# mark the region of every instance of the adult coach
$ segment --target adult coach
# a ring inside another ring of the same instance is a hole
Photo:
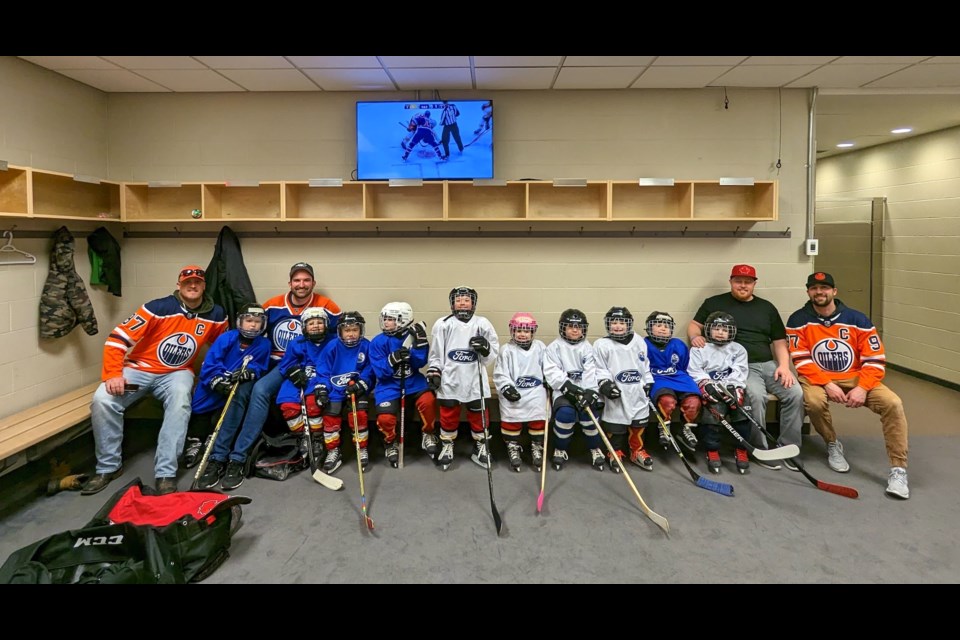
[[[710,297],[704,300],[686,329],[691,346],[695,348],[703,347],[706,342],[702,334],[703,325],[710,312],[725,311],[734,317],[737,327],[735,341],[747,349],[749,370],[746,390],[754,420],[761,425],[765,423],[768,393],[773,393],[780,401],[780,432],[778,440],[780,445],[795,444],[800,447],[803,415],[803,395],[790,368],[790,360],[784,324],[776,307],[767,300],[754,295],[757,278],[755,267],[745,264],[738,264],[733,267],[729,278],[730,292]],[[763,436],[754,426],[750,437],[756,445],[766,448]],[[792,470],[798,470],[788,461],[784,462]]]
[[[885,350],[874,325],[866,315],[848,307],[836,298],[837,290],[832,274],[817,271],[808,277],[806,284],[809,301],[789,317],[787,324],[788,347],[799,375],[804,401],[811,423],[827,444],[828,465],[835,471],[843,473],[850,470],[833,426],[829,401],[853,408],[865,406],[880,416],[887,454],[891,466],[886,493],[897,498],[909,499],[907,476],[908,427],[901,399],[882,383],[885,373]]]
[[[191,412],[191,403],[194,378],[193,364],[203,346],[214,342],[228,327],[224,310],[205,294],[205,270],[190,264],[179,272],[176,291],[165,297],[149,301],[114,329],[105,342],[103,354],[102,381],[92,398],[91,415],[96,457],[96,473],[80,490],[84,496],[100,492],[115,478],[122,474],[122,446],[125,410],[149,392],[163,403],[163,418],[158,437],[155,459],[156,488],[161,495],[177,491],[176,478],[178,458],[183,447]]]

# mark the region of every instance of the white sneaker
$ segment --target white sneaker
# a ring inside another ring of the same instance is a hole
[[[836,441],[827,445],[828,464],[831,469],[842,474],[848,472],[850,468],[844,456],[842,444],[838,441]]]
[[[903,499],[909,499],[908,477],[906,469],[902,467],[891,467],[886,493],[895,497]]]

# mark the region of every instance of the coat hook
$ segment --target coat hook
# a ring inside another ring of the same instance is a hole
[[[325,230],[328,236],[330,236],[330,231],[328,226],[325,226]]]
[[[787,227],[787,228],[783,233],[784,236],[789,236],[791,227]]]
[[[688,226],[685,226],[681,232],[681,236],[685,236],[686,233],[688,229]]]
[[[277,226],[274,226],[275,233],[278,235],[280,234],[279,230]]]
[[[379,226],[376,226],[375,229],[377,235],[379,236],[380,234],[380,230]]]
[[[579,232],[580,235],[584,234],[583,233],[584,228],[585,227],[581,226]]]
[[[429,236],[431,232],[431,227],[429,225],[426,227],[427,233]]]
[[[633,236],[635,231],[636,226],[633,226],[630,230],[629,232],[631,236]]]
[[[737,235],[739,232],[740,228],[739,224],[734,231],[733,234],[733,235]]]
[[[174,226],[173,228],[175,232],[176,232],[178,236],[181,234],[180,230],[178,227]]]
[[[532,235],[532,226],[528,226],[528,235]]]

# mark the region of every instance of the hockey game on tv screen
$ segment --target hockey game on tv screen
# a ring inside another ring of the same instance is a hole
[[[430,100],[424,101],[357,102],[357,180],[385,180],[395,178],[434,180],[483,179],[493,178],[493,106],[490,100]]]

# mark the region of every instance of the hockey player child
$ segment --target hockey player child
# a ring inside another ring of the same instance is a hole
[[[259,435],[259,430],[253,433],[242,432],[240,428],[252,390],[254,381],[267,371],[271,348],[270,340],[263,335],[266,327],[265,311],[259,304],[253,303],[241,306],[236,319],[236,329],[227,331],[216,340],[205,356],[193,397],[191,422],[200,421],[209,426],[218,419],[229,395],[233,390],[233,396],[224,416],[206,468],[198,483],[200,489],[214,488],[219,482],[224,490],[237,489],[244,480],[246,456]],[[196,449],[185,453],[185,465],[189,468],[196,465],[203,454],[197,438]],[[251,358],[244,369],[243,360],[247,357]]]
[[[646,318],[645,325],[648,359],[655,380],[650,394],[664,419],[665,424],[669,425],[679,402],[679,411],[684,422],[679,440],[689,451],[694,452],[697,444],[697,438],[693,430],[697,425],[701,406],[700,393],[697,385],[687,372],[689,364],[689,349],[683,341],[673,337],[675,323],[672,316],[665,312],[654,311]],[[661,433],[660,438],[660,445],[667,449],[669,444]]]
[[[369,352],[370,342],[365,336],[365,318],[357,311],[344,312],[337,327],[338,340],[332,341],[323,351],[317,364],[317,377],[314,395],[317,405],[323,408],[323,429],[326,454],[322,469],[327,473],[334,473],[341,465],[340,435],[343,416],[347,418],[350,431],[354,432],[354,423],[357,427],[352,440],[359,449],[360,464],[365,472],[369,463],[368,440],[368,396],[375,383],[374,369],[370,364]],[[356,403],[356,416],[352,415],[354,398]]]
[[[719,453],[720,435],[725,429],[713,412],[728,421],[740,436],[748,441],[750,433],[750,424],[742,414],[746,410],[743,406],[748,369],[748,356],[745,347],[733,341],[736,335],[736,326],[733,316],[725,312],[719,311],[710,314],[706,319],[703,330],[706,343],[703,348],[693,350],[690,357],[689,374],[698,386],[705,406],[701,419],[704,428],[701,434],[707,451],[707,465],[711,472],[719,474],[721,467]],[[738,443],[735,452],[736,468],[743,474],[749,470],[748,451]],[[740,408],[733,412],[724,400],[732,394]]]
[[[465,405],[474,446],[471,460],[485,469],[490,461],[488,444],[484,439],[484,423],[489,424],[489,410],[481,399],[491,397],[486,367],[497,359],[499,351],[499,339],[493,326],[486,317],[475,315],[478,293],[470,287],[459,286],[452,289],[449,294],[451,314],[436,321],[431,330],[433,342],[428,361],[429,367],[426,375],[430,388],[436,391],[440,408],[441,448],[436,462],[444,471],[448,469],[454,458],[454,442],[458,434],[461,405]],[[487,410],[481,415],[481,406]],[[477,366],[478,358],[482,366]]]
[[[579,421],[591,456],[591,464],[599,471],[603,470],[604,456],[601,450],[602,442],[599,433],[584,409],[589,406],[596,415],[601,406],[601,399],[597,391],[596,363],[593,346],[585,340],[589,324],[584,313],[577,309],[567,309],[561,313],[559,324],[559,336],[546,347],[544,358],[544,377],[547,384],[554,390],[552,402],[555,442],[552,464],[559,471],[569,459],[568,451],[574,431],[574,424]]]
[[[310,429],[314,460],[319,464],[322,459],[323,450],[321,407],[317,402],[313,391],[317,384],[317,367],[323,350],[332,340],[329,315],[324,307],[309,307],[302,312],[300,319],[302,326],[302,334],[289,343],[281,361],[277,366],[283,381],[277,396],[277,404],[291,432],[297,434],[302,434],[305,427]],[[301,402],[301,394],[305,401],[308,426],[303,421]],[[304,452],[306,443],[302,445]]]
[[[604,318],[607,335],[596,340],[594,346],[598,385],[601,394],[606,397],[601,423],[618,457],[622,461],[629,431],[630,460],[642,469],[652,472],[653,460],[644,448],[644,435],[649,419],[648,393],[654,382],[649,363],[646,343],[634,334],[634,319],[627,307],[615,307],[609,309]],[[621,473],[621,466],[611,459],[607,462],[613,472]]]
[[[369,348],[370,362],[376,376],[376,424],[384,439],[386,458],[395,469],[399,464],[399,451],[397,440],[398,418],[401,414],[400,402],[413,403],[422,420],[421,447],[433,458],[437,453],[438,441],[434,433],[436,416],[436,396],[428,387],[426,378],[419,370],[427,364],[429,345],[425,324],[421,322],[413,324],[413,310],[407,302],[390,302],[381,309],[379,322],[381,333],[373,338]]]
[[[531,314],[524,312],[517,312],[508,324],[511,340],[500,351],[493,371],[494,385],[499,391],[500,402],[501,432],[506,444],[510,466],[519,473],[521,465],[521,449],[520,438],[523,425],[526,422],[530,439],[532,464],[537,471],[541,470],[544,453],[543,440],[546,421],[548,417],[546,405],[547,396],[543,378],[543,359],[546,346],[542,341],[535,339],[538,324]]]

